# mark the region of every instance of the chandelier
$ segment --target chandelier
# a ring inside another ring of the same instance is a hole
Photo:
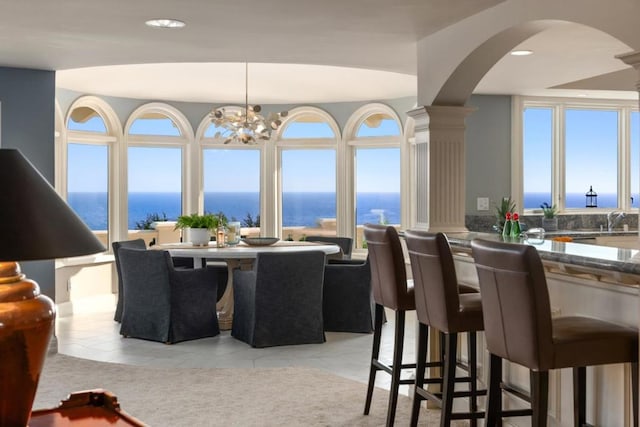
[[[240,142],[244,144],[255,144],[259,140],[270,140],[272,131],[277,130],[282,123],[282,118],[287,116],[289,112],[285,111],[277,113],[270,113],[267,118],[260,114],[262,109],[260,105],[249,106],[248,101],[248,63],[245,63],[245,103],[244,110],[236,111],[227,111],[223,108],[214,109],[210,114],[211,121],[217,128],[223,128],[214,134],[216,138],[225,137],[224,144],[234,141]]]

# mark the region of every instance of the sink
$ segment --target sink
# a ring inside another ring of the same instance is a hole
[[[627,235],[599,236],[595,237],[595,244],[603,246],[608,246],[621,248],[636,249],[640,249],[640,236],[636,233],[633,235]]]
[[[574,237],[576,236],[572,237],[573,241],[573,242],[577,243],[592,244],[597,244],[597,240],[596,237]]]

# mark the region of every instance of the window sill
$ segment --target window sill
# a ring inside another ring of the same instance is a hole
[[[93,255],[76,257],[66,258],[59,259],[55,261],[55,268],[58,269],[67,267],[78,266],[88,266],[104,264],[114,262],[114,258],[113,254],[102,253]]]

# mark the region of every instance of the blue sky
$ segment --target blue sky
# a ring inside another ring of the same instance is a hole
[[[591,184],[598,193],[617,193],[618,143],[618,113],[613,111],[602,111],[567,109],[565,124],[566,187],[566,193],[585,193]],[[551,108],[526,108],[524,119],[524,134],[525,144],[523,153],[525,158],[524,185],[527,192],[549,192],[551,188],[551,150],[552,130],[551,126],[552,112]],[[631,139],[632,143],[632,188],[637,189],[640,159],[638,151],[638,112],[633,112],[632,117]]]
[[[259,150],[216,149],[204,151],[204,191],[259,192],[260,163]],[[177,148],[128,147],[129,172],[129,192],[179,192],[181,188],[181,150]],[[336,162],[334,150],[282,150],[283,170],[283,191],[334,192],[336,185]],[[359,192],[400,192],[400,164],[399,149],[357,149],[357,187]],[[68,154],[68,192],[104,192],[107,188],[108,153],[106,147],[81,144],[70,144]],[[138,119],[131,125],[131,134],[179,135],[178,130],[169,119]],[[331,138],[335,135],[326,123],[292,123],[283,134],[289,138]],[[399,134],[399,129],[394,120],[383,120],[378,128],[370,128],[363,124],[358,131],[358,136],[388,135]],[[84,123],[69,122],[69,129],[106,133],[106,129],[102,120],[97,116]],[[212,136],[216,131],[212,125],[205,134]]]

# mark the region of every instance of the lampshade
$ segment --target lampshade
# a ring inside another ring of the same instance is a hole
[[[0,149],[0,261],[16,261],[39,260],[85,255],[105,251],[105,248],[91,231],[28,160],[17,149]]]
[[[104,247],[84,223],[57,194],[44,178],[20,152],[14,149],[0,149],[0,427],[27,426],[37,386],[52,333],[55,316],[55,306],[49,297],[40,294],[39,286],[33,281],[26,278],[16,261],[49,259],[89,254],[104,251]]]

